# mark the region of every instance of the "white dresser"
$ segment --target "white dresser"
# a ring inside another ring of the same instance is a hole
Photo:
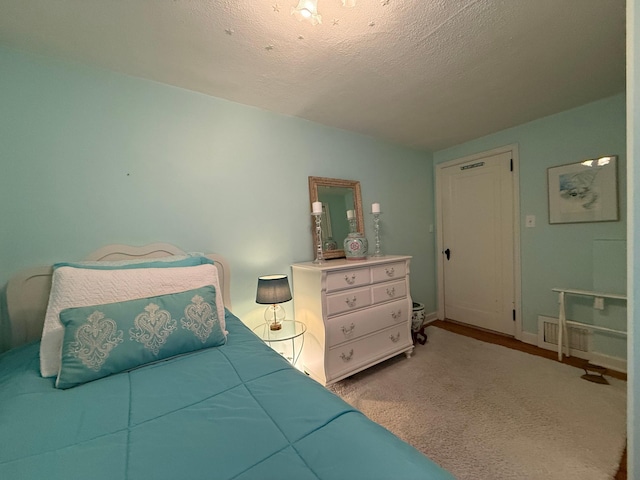
[[[387,256],[360,261],[330,260],[318,265],[309,262],[292,265],[295,319],[306,324],[307,328],[304,350],[302,354],[304,370],[314,379],[325,385],[333,383],[400,353],[404,353],[409,357],[413,350],[411,330],[412,301],[410,297],[409,280],[410,256]]]

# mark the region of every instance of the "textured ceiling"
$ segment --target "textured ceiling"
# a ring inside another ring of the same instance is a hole
[[[624,91],[625,81],[625,0],[358,0],[353,8],[342,7],[342,0],[317,0],[323,24],[314,25],[296,20],[290,13],[297,0],[0,0],[0,46],[75,61],[133,75],[384,139],[416,148],[434,151]]]

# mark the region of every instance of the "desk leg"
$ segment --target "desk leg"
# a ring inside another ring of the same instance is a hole
[[[300,345],[296,355],[296,338],[292,338],[292,355],[291,364],[295,367],[296,367],[304,346],[304,334],[303,334],[300,339]]]
[[[566,350],[566,354],[565,352],[566,357],[570,357],[571,356],[570,349],[570,342],[568,330],[568,326],[566,320],[566,314],[563,318],[563,328],[564,332],[563,333]]]
[[[566,332],[566,325],[565,302],[565,292],[559,292],[559,306],[558,329],[558,360],[562,362],[562,359],[564,336]]]

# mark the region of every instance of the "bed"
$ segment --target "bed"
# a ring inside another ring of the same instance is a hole
[[[231,311],[230,272],[227,262],[218,255],[202,256],[218,277],[214,283],[191,290],[155,295],[155,286],[147,297],[110,302],[68,305],[56,314],[63,325],[62,347],[58,347],[58,376],[43,377],[43,360],[50,355],[44,347],[46,326],[57,294],[63,302],[75,301],[75,290],[63,290],[60,271],[80,275],[81,290],[93,288],[92,278],[110,278],[114,275],[133,276],[155,269],[154,276],[179,276],[178,272],[205,271],[194,266],[156,265],[192,256],[166,243],[142,247],[110,246],[93,253],[85,264],[64,264],[21,272],[7,283],[3,334],[10,349],[0,355],[0,479],[296,479],[447,479],[454,478],[436,464],[299,371],[256,337]],[[195,302],[163,325],[173,325],[173,333],[159,346],[142,339],[135,329],[144,323],[121,324],[119,314],[146,303],[143,319],[171,309],[177,300]],[[115,320],[115,330],[93,329],[96,338],[113,340],[106,356],[83,355],[87,351],[76,347],[91,320]],[[132,359],[138,360],[138,349],[116,357],[118,350],[141,348],[147,354],[167,348],[174,333],[182,335],[187,349],[173,349],[164,357],[131,366]],[[201,319],[217,319],[208,329],[217,344],[200,343],[204,335],[189,322],[196,305]],[[95,363],[115,365],[113,372],[94,371]],[[120,276],[114,289],[122,288]],[[100,295],[110,288],[99,287]],[[85,323],[73,323],[80,317]]]

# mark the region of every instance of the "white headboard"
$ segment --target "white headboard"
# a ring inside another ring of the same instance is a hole
[[[13,276],[7,284],[7,298],[9,317],[11,324],[11,348],[39,339],[41,335],[50,292],[53,270],[52,266],[45,266],[25,270]],[[108,261],[164,257],[172,255],[184,255],[186,252],[172,245],[164,243],[156,243],[143,246],[132,246],[117,244],[106,246],[87,256],[85,260],[94,261]],[[217,268],[225,307],[231,310],[230,287],[230,268],[225,258],[216,254],[205,254],[214,261]]]

